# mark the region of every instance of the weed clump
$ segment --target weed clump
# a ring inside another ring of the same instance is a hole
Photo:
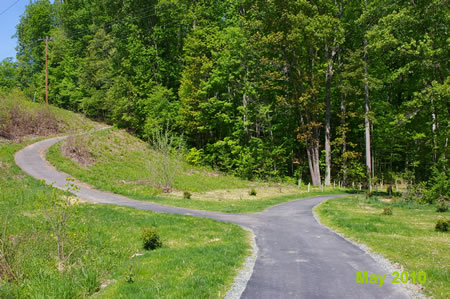
[[[438,201],[436,205],[436,211],[439,212],[444,212],[448,211],[448,205],[446,201],[442,199]]]
[[[249,191],[249,195],[252,196],[256,196],[257,194],[256,190],[253,188]]]
[[[183,194],[183,198],[186,199],[191,199],[191,193],[187,191],[184,191]]]
[[[80,165],[85,166],[92,165],[95,161],[92,155],[87,146],[88,140],[85,136],[74,136],[70,135],[62,145],[61,151],[63,155],[71,159]]]
[[[27,104],[22,99],[11,96],[13,98],[0,98],[0,136],[12,140],[18,139],[25,136],[46,136],[58,133],[61,131],[64,124],[56,118],[55,114],[46,107],[40,107],[34,110],[27,106]]]
[[[450,225],[450,220],[440,219],[439,218],[436,224],[435,229],[436,231],[447,232]]]
[[[392,208],[390,207],[386,207],[388,208],[384,208],[382,214],[385,215],[392,215],[393,213]]]
[[[142,232],[142,236],[143,246],[145,250],[154,250],[154,249],[162,247],[162,242],[160,239],[159,235],[156,230],[157,229],[151,228],[144,228]]]

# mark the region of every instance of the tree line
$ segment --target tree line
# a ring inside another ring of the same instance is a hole
[[[127,128],[143,139],[149,139],[158,129],[165,128],[183,137],[188,148],[187,159],[193,164],[205,164],[247,178],[300,178],[315,185],[330,185],[334,179],[347,185],[353,182],[391,181],[400,177],[419,182],[429,179],[436,170],[448,169],[448,146],[450,111],[449,97],[448,38],[449,13],[447,0],[408,1],[374,0],[357,1],[353,0],[118,0],[38,0],[30,3],[17,26],[17,61],[5,60],[0,64],[2,90],[21,88],[28,98],[44,99],[44,43],[38,40],[49,36],[49,100],[52,104]]]

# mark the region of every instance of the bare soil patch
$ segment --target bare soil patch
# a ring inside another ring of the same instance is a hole
[[[70,136],[62,143],[61,150],[62,154],[82,166],[88,166],[94,164],[95,160],[88,148],[87,143],[86,145],[87,139],[82,136]]]
[[[16,140],[28,136],[47,136],[57,134],[61,132],[65,125],[65,123],[57,119],[54,113],[45,107],[41,109],[33,111],[25,109],[19,105],[11,105],[8,109],[0,118],[0,136],[9,140]]]

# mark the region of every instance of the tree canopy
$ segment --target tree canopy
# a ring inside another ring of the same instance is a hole
[[[157,128],[166,127],[183,136],[189,148],[187,159],[194,163],[208,164],[218,169],[251,179],[257,177],[269,179],[289,177],[327,186],[333,180],[345,183],[382,179],[389,180],[405,172],[418,181],[428,180],[436,167],[448,169],[448,138],[450,134],[450,95],[448,31],[449,15],[447,0],[407,1],[371,0],[359,1],[347,0],[197,0],[69,0],[37,0],[29,4],[17,27],[17,62],[6,60],[0,64],[0,89],[5,90],[20,87],[30,98],[36,93],[43,99],[44,71],[44,43],[38,40],[49,36],[54,40],[49,44],[49,102],[126,128],[147,139]]]

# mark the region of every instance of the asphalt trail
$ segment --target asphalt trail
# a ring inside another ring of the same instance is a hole
[[[393,277],[369,255],[353,244],[319,224],[314,217],[312,210],[319,203],[338,196],[322,196],[303,199],[274,206],[262,212],[253,214],[235,214],[219,213],[166,206],[148,202],[133,200],[120,195],[96,190],[81,182],[75,182],[80,188],[75,195],[90,202],[123,206],[163,213],[170,213],[210,218],[220,221],[235,223],[253,230],[259,250],[252,276],[245,287],[242,298],[345,298],[410,298],[400,285],[391,283]],[[59,172],[45,160],[45,153],[50,146],[66,137],[57,137],[35,143],[16,153],[15,160],[19,167],[34,178],[43,179],[58,188],[65,190],[66,179],[69,175]],[[356,271],[368,271],[369,274],[386,275],[384,285],[356,283]]]

